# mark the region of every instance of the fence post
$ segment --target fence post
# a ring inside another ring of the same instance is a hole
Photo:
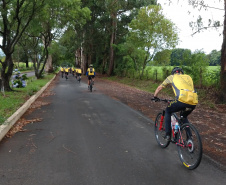
[[[167,72],[167,78],[169,75],[169,70],[167,68],[166,74]]]
[[[155,72],[155,80],[157,83],[157,74],[158,74],[156,69]]]

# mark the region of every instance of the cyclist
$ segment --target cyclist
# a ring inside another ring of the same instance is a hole
[[[93,80],[93,84],[94,86],[95,73],[95,69],[94,69],[92,64],[90,64],[88,70],[87,68],[86,76],[88,76],[88,89],[90,85],[90,80],[92,79]]]
[[[60,69],[62,78],[63,78],[64,74],[64,68],[62,66]]]
[[[69,69],[68,65],[65,69],[65,75],[66,81],[68,79]]]
[[[75,76],[75,70],[73,66],[72,69],[72,75]]]
[[[170,76],[169,76],[165,79],[161,85],[159,85],[155,91],[154,95],[154,99],[158,102],[158,98],[157,96],[160,91],[168,85],[171,85],[173,89],[175,96],[175,100],[171,102],[170,103],[167,107],[165,111],[165,128],[166,134],[165,139],[169,141],[171,140],[171,115],[173,112],[177,112],[181,110],[186,110],[183,115],[182,115],[184,119],[184,123],[188,122],[187,116],[195,109],[196,105],[198,102],[198,98],[196,90],[194,88],[193,82],[192,78],[188,75],[184,74],[183,70],[179,67],[175,67],[172,71]]]
[[[76,79],[78,79],[78,81],[80,77],[80,80],[81,80],[82,69],[80,68],[76,68]],[[77,78],[78,76],[79,78]]]

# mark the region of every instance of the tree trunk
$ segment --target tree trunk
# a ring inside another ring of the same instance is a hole
[[[145,57],[144,62],[143,60],[142,72],[141,76],[143,79],[144,70],[146,66],[147,62],[148,55],[147,57],[148,53]]]
[[[11,87],[10,86],[10,79],[12,75],[13,69],[14,64],[13,63],[11,54],[8,55],[7,54],[4,62],[2,62],[1,76],[2,82],[2,87],[3,87],[5,91],[12,91]]]
[[[83,60],[83,74],[87,74],[86,73],[88,66],[88,59],[87,54],[86,56],[83,52],[82,56]]]
[[[25,62],[26,64],[26,68],[29,68],[29,64],[28,57]]]
[[[108,75],[112,75],[114,67],[114,53],[113,44],[115,43],[115,39],[116,29],[117,24],[116,19],[117,21],[116,14],[117,13],[113,13],[111,14],[112,22],[112,29],[111,36],[110,47],[110,51],[109,66]]]
[[[105,74],[105,69],[107,61],[107,56],[104,55],[104,57],[102,61],[102,69],[101,74]]]
[[[49,54],[48,57],[47,62],[45,67],[45,71],[48,73],[52,73],[53,71],[52,59],[52,55]]]
[[[220,92],[219,101],[222,103],[226,103],[226,18],[224,15],[224,21],[223,38],[223,42],[221,52],[221,68],[220,85]],[[226,3],[224,0],[224,8],[226,14]]]

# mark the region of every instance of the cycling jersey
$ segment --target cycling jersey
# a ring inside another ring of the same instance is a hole
[[[82,70],[80,69],[76,69],[76,73],[81,74],[82,72]]]
[[[69,72],[69,68],[65,68],[65,72],[69,73],[67,72]]]
[[[163,88],[170,84],[172,87],[177,100],[183,103],[189,104],[192,105],[196,105],[198,102],[198,96],[194,88],[193,82],[190,76],[189,75],[181,74],[175,74],[169,76],[164,80],[162,84],[161,84]]]
[[[88,68],[87,71],[87,75],[90,76],[95,76],[95,69],[93,68]]]
[[[60,71],[61,69],[62,73],[64,70],[65,69],[61,67]]]

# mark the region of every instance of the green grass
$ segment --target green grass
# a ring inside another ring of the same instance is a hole
[[[5,97],[1,92],[0,96],[0,100],[1,104],[0,109],[0,124],[3,124],[5,120],[9,118],[13,113],[25,103],[27,99],[28,99],[38,91],[44,86],[52,79],[55,74],[50,74],[48,75],[44,75],[46,76],[42,79],[38,79],[38,80],[33,77],[29,78],[27,81],[27,86],[24,88],[14,88],[14,91],[10,92],[5,92]]]
[[[152,80],[144,80],[134,79],[126,77],[120,77],[115,76],[111,77],[105,77],[105,79],[118,82],[124,84],[143,90],[150,93],[154,94],[154,93],[156,89],[161,83],[162,82],[156,82]],[[214,97],[214,95],[215,89],[210,89],[206,90],[205,88],[203,89],[197,89],[199,98],[199,104],[205,105],[206,106],[210,108],[214,108],[215,107],[215,103],[216,97]],[[161,95],[165,95],[170,97],[173,98],[175,97],[172,89],[169,85],[168,87],[164,88],[159,95],[161,98]]]

